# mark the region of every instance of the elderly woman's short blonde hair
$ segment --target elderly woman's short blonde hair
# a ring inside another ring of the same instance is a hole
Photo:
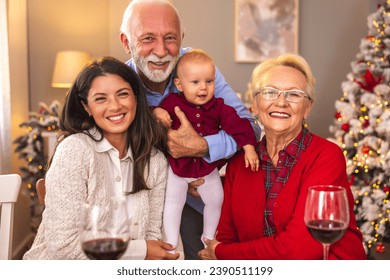
[[[272,69],[277,66],[285,66],[294,68],[301,72],[306,78],[307,83],[307,87],[305,91],[310,97],[314,102],[315,92],[315,79],[312,72],[310,67],[306,60],[302,57],[298,55],[292,54],[284,54],[274,58],[268,59],[256,66],[252,73],[251,84],[252,93],[256,93],[257,90],[265,85],[266,81],[266,73]]]

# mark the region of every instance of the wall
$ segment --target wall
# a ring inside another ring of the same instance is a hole
[[[89,52],[93,56],[100,56],[108,53],[108,40],[109,26],[108,0],[102,0],[97,1],[91,0],[69,0],[65,1],[59,0],[28,0],[28,29],[30,90],[31,98],[30,109],[35,111],[39,108],[37,104],[41,101],[50,104],[54,99],[58,100],[62,103],[65,97],[66,89],[56,89],[51,87],[52,72],[53,72],[56,53],[63,50],[80,50]]]
[[[309,120],[310,129],[315,132],[323,136],[331,135],[328,130],[329,125],[333,123],[335,111],[334,102],[341,97],[342,93],[341,88],[341,82],[346,80],[346,76],[351,70],[351,64],[359,50],[360,40],[368,35],[367,17],[370,13],[376,10],[375,0],[347,0],[339,1],[335,0],[319,1],[301,0],[301,9],[300,48],[300,52],[308,61],[311,65],[317,80],[317,99]]]
[[[131,0],[109,0],[109,25],[110,25],[108,37],[109,45],[109,53],[107,54],[114,56],[121,61],[125,61],[129,59],[128,55],[125,52],[119,39],[120,29],[121,22],[124,11]]]

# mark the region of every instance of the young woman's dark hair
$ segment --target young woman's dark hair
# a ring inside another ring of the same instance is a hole
[[[73,85],[66,96],[65,102],[60,119],[60,128],[61,130],[59,139],[62,140],[70,135],[77,133],[84,133],[88,135],[97,142],[103,140],[103,133],[100,127],[96,125],[94,119],[88,115],[81,102],[88,104],[87,96],[93,81],[96,77],[112,74],[120,76],[123,80],[129,83],[134,93],[137,104],[135,118],[129,128],[128,141],[132,151],[134,163],[133,168],[133,182],[135,182],[132,194],[148,188],[145,181],[144,175],[145,168],[149,168],[152,149],[156,148],[163,152],[167,150],[165,149],[166,141],[166,132],[162,126],[156,121],[148,107],[145,91],[139,78],[135,71],[122,62],[112,57],[103,57],[92,61],[84,67],[77,77]],[[102,135],[101,139],[96,139],[87,131],[92,128],[96,128]]]

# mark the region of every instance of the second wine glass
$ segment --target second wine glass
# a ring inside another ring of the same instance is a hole
[[[329,249],[329,245],[337,241],[343,236],[347,229],[349,224],[349,213],[348,200],[345,188],[340,186],[324,185],[315,186],[309,187],[305,207],[304,221],[309,231],[313,237],[323,245],[323,256],[324,260],[328,260]]]
[[[125,199],[116,197],[112,197],[109,201],[109,205],[88,205],[87,207],[86,216],[87,222],[81,238],[81,245],[84,252],[89,259],[100,260],[106,260],[119,259],[127,249],[130,234],[128,213]]]

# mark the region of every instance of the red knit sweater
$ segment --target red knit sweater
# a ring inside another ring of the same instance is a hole
[[[216,246],[216,252],[217,259],[323,259],[322,245],[311,236],[304,223],[304,209],[308,186],[323,184],[343,185],[347,190],[350,207],[350,224],[344,236],[338,241],[330,246],[329,259],[367,259],[362,243],[362,237],[357,228],[353,211],[354,201],[347,179],[345,159],[340,148],[335,144],[313,134],[312,140],[306,151],[304,151],[300,160],[292,169],[288,180],[275,201],[273,210],[276,232],[273,236],[263,236],[263,229],[264,209],[266,204],[265,195],[264,177],[262,171],[254,172],[249,168],[245,168],[244,153],[237,154],[230,162],[227,167],[224,187],[225,195],[220,221],[217,233],[217,240],[223,242]]]

